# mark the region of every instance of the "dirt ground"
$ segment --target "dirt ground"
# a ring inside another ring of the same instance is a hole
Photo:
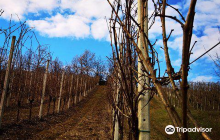
[[[81,102],[67,110],[66,108],[62,113],[52,115],[46,115],[46,110],[45,108],[43,120],[40,121],[37,117],[33,118],[31,122],[26,119],[17,123],[4,123],[3,126],[4,129],[0,131],[0,140],[10,139],[11,140],[27,140],[25,139],[40,140],[44,139],[47,140],[61,140],[65,139],[78,140],[108,140],[112,139],[112,116],[111,109],[109,105],[106,92],[105,93],[106,87],[104,86],[98,86],[84,99]],[[175,140],[178,138],[177,133],[171,135],[167,135],[164,130],[167,125],[172,123],[164,107],[158,97],[155,97],[150,103],[151,108],[150,112],[151,130],[151,139],[156,140],[168,140],[166,139]],[[197,121],[200,122],[201,126],[205,128],[213,128],[213,132],[209,133],[213,139],[220,139],[219,130],[220,122],[219,115],[220,117],[220,112],[212,111],[201,111],[191,110]],[[203,139],[199,133],[190,133],[191,140],[198,139]],[[9,114],[17,114],[13,111],[6,113],[5,118],[6,119],[16,118]],[[34,113],[36,114],[39,112],[38,107],[34,107]],[[124,139],[126,140],[128,132],[127,127],[125,131]],[[189,124],[190,127],[194,127],[193,125]],[[22,115],[28,116],[28,113],[25,114]],[[178,107],[176,111],[179,111]]]
[[[12,124],[4,128],[0,133],[0,139],[22,139],[20,140],[29,139],[43,139],[47,140],[58,139],[56,140],[62,139],[85,140],[105,140],[112,139],[111,134],[111,127],[112,119],[110,106],[109,106],[104,86],[99,86],[77,105],[59,114],[45,116],[43,120],[39,121],[36,117],[30,122],[25,120],[16,124]]]

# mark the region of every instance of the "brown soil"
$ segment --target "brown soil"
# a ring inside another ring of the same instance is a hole
[[[23,139],[21,140],[28,139],[44,139],[48,140],[57,139],[62,139],[85,140],[106,140],[111,139],[111,127],[112,119],[110,106],[109,106],[104,86],[99,86],[92,92],[83,100],[75,106],[66,111],[59,114],[44,116],[43,121],[36,118],[33,118],[31,122],[25,120],[15,124],[3,125],[3,129],[0,133],[0,139]]]

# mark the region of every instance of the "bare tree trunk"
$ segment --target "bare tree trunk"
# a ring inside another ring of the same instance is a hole
[[[57,113],[61,112],[60,111],[60,108],[62,95],[63,84],[65,72],[64,70],[63,72],[61,81],[60,92],[59,96],[58,101]]]
[[[0,130],[1,128],[2,120],[4,111],[4,107],[6,99],[7,92],[9,84],[10,73],[11,69],[11,64],[13,56],[14,48],[14,46],[16,38],[17,37],[13,36],[12,39],[10,52],[9,57],[8,63],[6,71],[4,85],[1,99],[0,110]]]
[[[42,115],[43,107],[45,92],[46,88],[47,76],[49,65],[49,59],[47,62],[46,70],[44,75],[43,88],[42,92],[41,101],[39,113],[39,119],[42,119]]]
[[[182,100],[182,124],[184,128],[187,128],[187,92],[189,87],[188,82],[188,77],[189,59],[190,53],[189,51],[191,42],[193,27],[194,18],[195,14],[195,7],[197,0],[192,0],[190,4],[190,6],[185,24],[183,28],[183,40],[182,57],[182,63],[181,72],[182,70],[181,76],[182,80],[181,82]],[[182,138],[183,140],[187,140],[188,138],[188,133],[182,133]]]

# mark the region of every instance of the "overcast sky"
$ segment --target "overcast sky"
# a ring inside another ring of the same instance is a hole
[[[1,27],[6,27],[12,13],[14,22],[19,21],[15,14],[19,16],[22,21],[27,21],[27,23],[30,27],[34,27],[39,40],[43,44],[50,44],[50,50],[54,53],[54,57],[58,57],[65,63],[69,63],[74,55],[79,55],[86,49],[90,50],[100,56],[104,59],[111,54],[111,50],[108,30],[106,20],[110,17],[111,9],[107,1],[108,0],[0,0],[0,9],[4,10],[3,14],[0,18]],[[220,40],[220,34],[218,28],[220,25],[220,0],[198,0],[196,8],[196,12],[193,37],[192,42],[198,41],[194,49],[194,52],[191,58],[191,61],[198,57],[204,52],[215,44]],[[182,30],[179,24],[172,20],[166,19],[167,33],[169,35],[170,29],[175,29],[168,44],[170,49],[172,63],[176,71],[179,70],[181,61],[182,34]],[[193,81],[217,81],[217,79],[214,75],[214,64],[208,55],[207,55],[192,65],[190,70],[189,79]],[[162,47],[161,32],[161,26],[158,18],[149,32],[149,37],[153,43],[155,39],[159,39],[157,43],[157,48]],[[176,0],[169,0],[168,2],[181,11],[186,16],[189,5],[189,0],[184,0],[180,1]],[[178,18],[180,17],[176,12],[169,8],[166,9],[167,14],[174,15]],[[218,47],[209,53],[212,57],[218,52],[220,52],[220,47]],[[161,55],[161,61],[164,61],[163,49],[157,49]],[[149,12],[153,12],[153,7],[152,3],[149,3]],[[162,64],[163,70],[165,69],[164,64]]]

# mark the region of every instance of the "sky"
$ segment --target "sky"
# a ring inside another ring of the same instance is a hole
[[[28,27],[34,27],[34,30],[41,44],[50,44],[50,51],[53,52],[53,57],[58,57],[65,64],[70,63],[73,57],[77,55],[80,55],[87,49],[104,59],[112,53],[111,50],[109,34],[106,19],[109,19],[111,14],[111,9],[107,1],[108,0],[18,0],[0,0],[0,9],[4,9],[4,12],[0,18],[0,28],[8,27],[7,26],[12,14],[12,19],[16,24],[18,21],[17,14],[21,21],[27,21]],[[220,34],[218,28],[220,25],[220,0],[198,0],[196,7],[196,14],[194,22],[194,26],[192,44],[197,41],[191,57],[191,61],[199,56],[214,45],[220,40]],[[214,64],[209,55],[214,57],[218,51],[220,53],[220,48],[219,46],[206,55],[201,59],[192,64],[190,68],[189,80],[194,81],[216,81],[220,80],[214,75]],[[176,71],[180,70],[181,59],[182,37],[182,29],[178,23],[170,19],[166,19],[167,33],[169,35],[170,30],[175,29],[168,43],[169,50],[171,55],[171,61]],[[161,65],[163,71],[165,69],[163,50],[158,48],[162,47],[161,32],[161,28],[160,19],[156,17],[156,21],[149,32],[149,37],[152,42],[157,39],[158,39],[156,46],[160,55]],[[190,0],[168,0],[168,3],[177,8],[182,12],[186,18]],[[180,15],[172,9],[168,7],[165,12],[169,15],[175,16],[180,19]],[[149,16],[153,9],[153,4],[149,0]]]

